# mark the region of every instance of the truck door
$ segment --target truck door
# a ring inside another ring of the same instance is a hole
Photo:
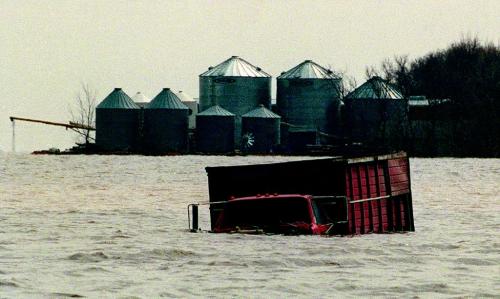
[[[333,225],[333,226],[329,233],[336,234],[342,234],[346,233],[348,221],[347,202],[347,198],[343,196],[315,196],[312,200],[313,205],[313,209],[316,219],[316,224],[327,225]]]

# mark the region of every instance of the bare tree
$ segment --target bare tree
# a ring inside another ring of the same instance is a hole
[[[357,88],[358,86],[356,78],[354,76],[348,75],[344,73],[343,77],[342,86],[342,96],[344,97],[351,92]]]
[[[81,90],[75,95],[74,102],[70,109],[71,119],[70,123],[80,125],[87,128],[74,128],[73,130],[78,133],[85,144],[89,144],[91,140],[95,140],[91,135],[91,128],[95,127],[95,111],[97,98],[97,94],[96,90],[90,87],[88,83],[81,83]]]
[[[357,82],[355,77],[350,75],[348,75],[346,70],[332,70],[331,65],[328,65],[328,69],[331,70],[333,75],[338,78],[341,79],[340,84],[334,83],[337,89],[339,95],[343,98],[357,87]]]
[[[375,76],[379,76],[380,78],[380,73],[376,68],[372,66],[369,66],[365,68],[365,77],[367,80]]]
[[[335,71],[331,71],[334,77],[338,78],[340,80],[331,80],[331,81],[335,88],[339,97],[342,101],[339,101],[336,106],[332,107],[332,111],[329,112],[330,115],[334,115],[331,120],[331,124],[333,134],[338,136],[342,136],[342,129],[350,132],[351,128],[350,126],[346,126],[347,122],[345,107],[342,102],[346,96],[351,92],[357,87],[357,82],[355,77],[347,74],[347,70],[335,70]],[[331,65],[328,65],[328,69],[332,70]]]

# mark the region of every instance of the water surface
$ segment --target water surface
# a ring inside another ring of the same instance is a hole
[[[111,297],[115,298],[194,297],[354,297],[498,297],[500,291],[500,159],[412,159],[411,163],[416,233],[355,236],[349,237],[227,235],[229,234],[187,233],[187,203],[208,200],[208,188],[204,166],[228,165],[293,160],[301,157],[235,157],[203,156],[157,157],[127,156],[38,156],[1,154],[0,159],[0,297]],[[201,216],[202,224],[208,229],[208,213],[204,210]]]

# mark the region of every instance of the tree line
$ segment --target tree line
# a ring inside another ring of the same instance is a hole
[[[377,75],[397,86],[406,97],[418,95],[423,95],[430,99],[450,99],[439,105],[429,105],[425,121],[417,124],[426,128],[415,128],[416,121],[410,124],[410,133],[406,144],[407,150],[417,155],[430,156],[459,156],[500,157],[500,46],[489,43],[481,43],[478,38],[465,38],[444,49],[435,51],[417,59],[411,60],[406,56],[397,56],[391,59],[384,60],[379,67],[369,67],[366,71],[367,77]],[[423,129],[424,133],[420,132],[424,140],[419,140],[411,133]]]

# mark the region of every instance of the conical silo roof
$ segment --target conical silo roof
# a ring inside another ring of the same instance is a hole
[[[377,76],[374,76],[346,96],[347,99],[404,99],[404,97],[398,89],[381,78]]]
[[[253,65],[247,61],[237,56],[233,56],[226,60],[215,67],[211,67],[205,72],[200,75],[202,77],[217,77],[221,76],[232,77],[272,77],[267,73],[260,68]]]
[[[171,88],[164,88],[146,107],[146,109],[173,109],[171,110],[178,109],[190,109],[185,105],[181,102],[181,100],[169,89]]]
[[[179,92],[175,92],[175,93],[179,99],[183,102],[195,102],[194,98],[185,92],[181,91],[177,91]]]
[[[262,105],[259,106],[259,107],[255,109],[250,111],[242,116],[242,117],[255,118],[281,118],[281,117],[270,110],[266,108]]]
[[[311,60],[305,60],[305,61],[289,70],[281,74],[277,79],[338,79],[331,70],[327,69],[316,63]]]
[[[218,105],[215,105],[197,114],[197,116],[235,116],[234,114],[224,109]]]
[[[142,93],[141,92],[137,92],[133,97],[132,95],[132,100],[136,103],[146,103],[150,102],[151,99],[146,96]]]
[[[139,109],[139,106],[120,88],[115,88],[100,104],[95,107],[98,109]]]

